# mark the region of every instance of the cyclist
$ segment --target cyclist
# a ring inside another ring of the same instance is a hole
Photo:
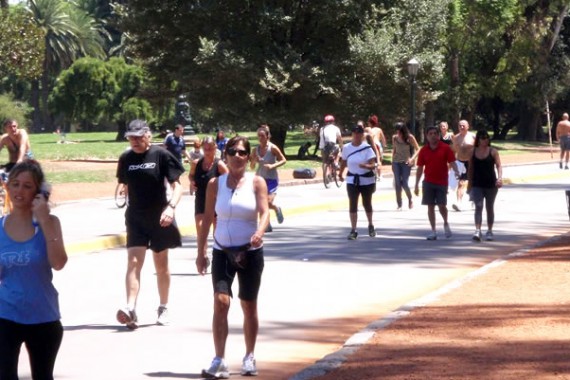
[[[320,131],[320,138],[319,147],[322,152],[323,166],[323,170],[325,169],[325,165],[332,154],[336,167],[338,167],[339,153],[343,146],[342,135],[339,127],[334,124],[335,120],[334,115],[326,115],[324,119],[325,125]]]
[[[17,121],[13,119],[6,119],[3,123],[4,134],[0,138],[0,150],[6,147],[9,154],[9,162],[4,166],[7,173],[18,163],[33,157],[31,151],[31,147],[28,135],[25,129],[19,129]]]

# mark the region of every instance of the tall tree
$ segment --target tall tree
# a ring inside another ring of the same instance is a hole
[[[211,119],[240,128],[265,121],[272,125],[272,134],[278,145],[283,145],[288,125],[307,121],[324,112],[334,112],[342,100],[343,77],[347,75],[343,63],[349,55],[348,35],[361,31],[361,20],[367,17],[373,4],[381,1],[352,0],[343,2],[294,0],[268,1],[261,0],[199,1],[168,0],[157,3],[149,0],[131,0],[124,25],[137,52],[155,76],[175,80],[179,85],[178,91],[187,92],[191,103],[199,107],[211,109]]]
[[[32,82],[32,96],[31,103],[35,110],[33,118],[33,128],[37,130],[45,129],[49,131],[52,127],[52,120],[48,107],[48,97],[53,84],[53,80],[60,71],[68,67],[78,58],[84,56],[104,57],[103,44],[98,24],[88,15],[72,3],[61,0],[29,0],[29,11],[36,23],[45,32],[45,48],[41,80]]]

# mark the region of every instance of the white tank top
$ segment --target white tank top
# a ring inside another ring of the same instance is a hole
[[[221,175],[218,179],[218,188],[215,209],[217,216],[217,223],[214,235],[215,237],[214,248],[221,249],[220,244],[224,247],[232,247],[241,246],[249,243],[252,235],[256,232],[258,225],[258,215],[253,183],[254,173],[247,172],[244,174],[245,180],[241,187],[235,190],[231,189],[227,186],[227,182],[228,174]]]

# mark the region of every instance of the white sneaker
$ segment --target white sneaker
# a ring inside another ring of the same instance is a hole
[[[482,234],[481,236],[481,232],[480,230],[476,230],[472,238],[473,241],[480,242],[481,240]]]
[[[157,313],[158,315],[156,323],[158,325],[165,326],[170,324],[169,314],[168,309],[164,306],[159,306]]]
[[[444,226],[445,233],[445,237],[449,239],[450,238],[452,237],[452,232],[448,223],[445,223]]]
[[[427,240],[434,241],[432,240],[437,240],[437,233],[434,231],[433,231],[426,237]]]
[[[241,375],[244,376],[257,376],[258,374],[257,368],[256,365],[256,361],[252,353],[244,357],[242,364]]]
[[[223,358],[215,357],[207,370],[205,369],[202,370],[201,376],[208,379],[227,379],[230,377],[230,373],[228,367]]]

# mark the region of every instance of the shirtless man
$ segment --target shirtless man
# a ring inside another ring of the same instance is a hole
[[[559,168],[562,169],[563,159],[565,159],[565,169],[567,170],[570,168],[568,167],[570,152],[570,125],[569,116],[567,112],[562,115],[562,120],[557,124],[556,131],[556,137],[559,142],[560,146],[560,157]]]
[[[6,119],[3,124],[4,133],[0,138],[0,150],[5,147],[7,148],[9,155],[9,161],[5,168],[8,173],[14,165],[28,158],[31,158],[31,147],[28,134],[24,129],[19,129],[17,121],[13,119]]]
[[[463,163],[465,167],[465,171],[460,174],[456,195],[458,201],[451,206],[456,211],[461,211],[460,207],[467,184],[468,163],[472,156],[474,148],[475,136],[472,132],[469,132],[469,123],[465,120],[460,120],[459,125],[459,133],[453,136],[452,143],[452,147],[455,153],[457,161]]]
[[[376,146],[375,152],[377,152],[378,163],[378,169],[377,175],[379,176],[382,174],[380,173],[382,162],[383,150],[386,146],[386,139],[384,134],[382,130],[379,126],[378,118],[375,114],[369,117],[367,126],[365,129],[365,133],[371,136],[373,141]]]

